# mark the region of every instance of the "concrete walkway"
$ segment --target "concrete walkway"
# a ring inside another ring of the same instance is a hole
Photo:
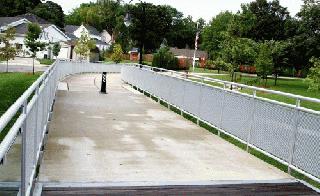
[[[236,180],[261,181],[293,179],[286,174],[228,143],[216,136],[188,121],[157,103],[133,90],[121,82],[120,75],[108,74],[108,95],[99,94],[94,81],[99,85],[100,75],[81,75],[73,76],[66,80],[70,91],[58,91],[53,118],[50,125],[49,138],[45,149],[44,156],[40,169],[39,182],[66,182],[73,183],[86,182],[90,183],[97,182],[153,182],[187,183],[192,182],[219,181],[225,180],[230,181]]]

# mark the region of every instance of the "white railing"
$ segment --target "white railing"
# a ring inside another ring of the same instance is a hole
[[[288,172],[293,169],[320,183],[320,112],[301,107],[299,102],[304,101],[312,102],[315,104],[320,104],[320,100],[287,93],[259,88],[236,83],[203,77],[197,75],[178,72],[146,66],[135,65],[137,66],[126,66],[122,68],[122,79],[126,82],[162,100],[199,120],[203,121],[214,127],[219,131],[231,136],[246,144],[248,149],[251,147],[267,155],[288,166]],[[292,105],[256,96],[258,92],[262,92],[274,94],[292,98],[296,100],[296,105]],[[231,85],[236,89],[240,88],[252,90],[252,95],[239,92],[235,90],[230,90]],[[222,88],[206,84],[206,82],[212,82],[222,84]]]
[[[41,152],[42,147],[54,101],[58,82],[67,76],[73,74],[91,72],[99,73],[102,72],[120,72],[121,68],[121,65],[112,65],[85,63],[80,63],[61,61],[57,61],[34,82],[24,93],[0,118],[0,133],[5,129],[9,129],[9,130],[4,139],[0,143],[0,160],[3,164],[7,154],[21,132],[22,143],[21,148],[21,182],[19,194],[22,195],[30,195],[30,193],[36,173],[37,167]],[[12,121],[15,121],[12,126],[7,125]],[[16,116],[19,117],[15,120],[14,120]]]

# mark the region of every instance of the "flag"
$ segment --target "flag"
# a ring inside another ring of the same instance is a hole
[[[195,45],[195,50],[199,49],[198,48],[199,32],[199,30],[196,34]]]

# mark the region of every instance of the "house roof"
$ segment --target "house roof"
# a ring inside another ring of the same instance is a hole
[[[195,50],[189,49],[184,49],[170,48],[170,51],[176,56],[184,56],[188,58],[193,58]],[[196,58],[206,58],[208,57],[208,53],[205,51],[197,50],[196,54]]]
[[[19,34],[26,34],[28,31],[28,24],[26,23],[22,23],[22,24],[15,26],[16,33]]]
[[[91,26],[85,26],[88,30],[90,33],[91,34],[95,35],[100,36],[100,32],[95,28]]]
[[[73,34],[73,32],[74,32],[81,26],[70,25],[66,25],[64,29],[67,34]]]
[[[11,23],[22,19],[23,18],[17,17],[0,17],[0,26],[5,26]]]
[[[28,20],[33,23],[44,24],[49,24],[51,23],[33,14],[29,13],[26,14],[16,16],[20,18],[24,18]]]
[[[80,26],[72,25],[66,25],[65,28],[65,32],[69,34],[73,34]],[[100,36],[100,32],[95,28],[91,26],[87,25],[85,27],[89,32],[89,33],[93,35]]]
[[[108,44],[107,43],[97,39],[94,39],[97,45],[110,45]]]

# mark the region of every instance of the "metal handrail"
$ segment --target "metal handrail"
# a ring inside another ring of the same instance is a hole
[[[258,91],[272,94],[285,96],[291,98],[302,101],[308,101],[316,103],[320,103],[320,99],[302,96],[301,95],[297,95],[290,93],[283,92],[281,91],[271,90],[259,87],[251,86],[234,82],[226,81],[198,75],[193,73],[186,73],[170,70],[166,70],[168,69],[154,67],[146,65],[134,64],[129,64],[127,65],[132,65],[138,67],[142,67],[147,68],[153,71],[155,70],[159,70],[163,72],[168,72],[176,74],[185,78],[187,78],[191,76],[197,79],[207,81],[219,83],[225,85],[231,85],[235,87],[239,87],[255,91]]]
[[[45,80],[48,75],[53,69],[55,66],[55,62],[51,67],[42,74],[26,91],[16,100],[14,104],[10,106],[8,110],[0,117],[0,134],[14,116],[23,105],[24,101],[29,98],[32,94],[37,88],[41,82]]]

